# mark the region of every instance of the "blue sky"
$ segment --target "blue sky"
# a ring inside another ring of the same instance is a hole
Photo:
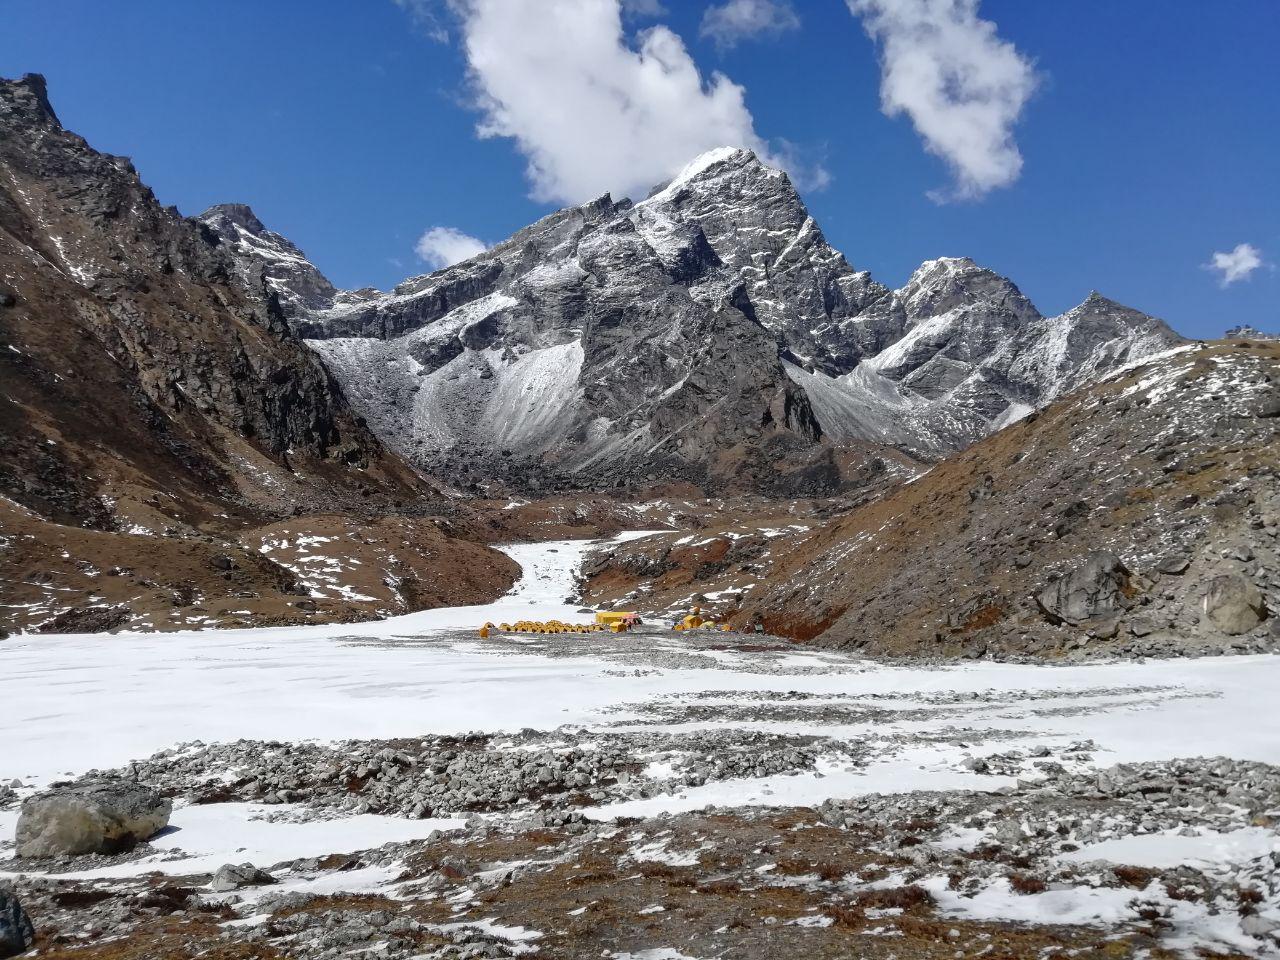
[[[926,150],[909,112],[890,118],[881,111],[881,59],[894,34],[873,41],[842,0],[792,0],[775,29],[736,37],[700,30],[712,2],[629,0],[624,49],[608,63],[626,61],[643,31],[662,25],[681,41],[706,83],[717,70],[742,88],[741,101],[691,110],[695,124],[745,123],[765,147],[795,164],[814,217],[853,264],[895,287],[928,257],[966,255],[1014,279],[1046,314],[1068,309],[1093,289],[1168,320],[1183,333],[1213,337],[1234,323],[1280,326],[1280,57],[1280,3],[1264,0],[1209,4],[1187,0],[982,0],[977,12],[1035,73],[1035,91],[1005,110],[1022,171],[972,198],[939,202],[933,196],[957,193],[957,170]],[[248,202],[272,228],[292,238],[341,287],[384,287],[427,268],[413,250],[425,229],[445,225],[493,243],[601,180],[636,183],[666,160],[637,154],[697,141],[698,130],[670,134],[661,115],[632,131],[590,122],[591,107],[544,93],[548,71],[600,67],[573,63],[585,45],[559,25],[463,22],[421,0],[433,23],[392,0],[225,0],[203,3],[162,0],[1,0],[0,75],[43,72],[62,121],[99,149],[131,156],[160,199],[193,214],[218,201]],[[479,88],[513,98],[499,127],[527,135],[478,137],[477,122],[496,116],[479,108],[467,68],[487,51]],[[1205,263],[1243,244],[1258,254],[1233,260],[1246,274],[1228,284]],[[623,160],[593,174],[570,169],[629,137]],[[529,179],[527,157],[535,147],[545,150],[541,181]],[[892,11],[925,0],[862,0]],[[616,0],[553,0],[610,6]],[[448,41],[432,37],[433,28],[447,27]]]

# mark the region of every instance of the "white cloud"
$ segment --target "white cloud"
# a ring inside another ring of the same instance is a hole
[[[790,3],[785,0],[729,0],[721,5],[709,7],[704,13],[699,30],[701,36],[709,38],[721,49],[731,48],[741,41],[758,37],[775,35],[799,28],[800,20]]]
[[[765,162],[782,163],[755,130],[742,87],[718,72],[704,78],[679,37],[663,24],[641,31],[633,40],[624,33],[620,0],[454,0],[461,23],[464,50],[482,119],[477,129],[483,137],[510,137],[525,157],[534,199],[576,204],[608,192],[638,198],[673,175],[698,154],[720,145],[752,148]]]
[[[621,0],[623,13],[628,16],[635,17],[656,17],[665,15],[668,11],[661,0]]]
[[[450,38],[449,32],[439,15],[439,8],[437,0],[393,0],[395,5],[406,11],[427,36],[439,43],[447,43]]]
[[[978,17],[978,0],[845,0],[851,11],[861,18],[867,33],[881,45],[881,104],[887,116],[908,115],[928,151],[946,160],[955,176],[955,187],[934,199],[982,197],[988,191],[1011,184],[1019,177],[1023,161],[1011,131],[1039,82],[1032,62],[996,33],[996,24]]]
[[[1203,265],[1207,269],[1218,272],[1220,285],[1224,288],[1236,282],[1248,279],[1252,273],[1263,265],[1261,250],[1247,243],[1240,243],[1230,252],[1214,252],[1209,263]]]
[[[415,245],[415,251],[420,258],[435,269],[442,269],[482,253],[487,249],[487,245],[480,240],[451,227],[436,226],[425,231]]]

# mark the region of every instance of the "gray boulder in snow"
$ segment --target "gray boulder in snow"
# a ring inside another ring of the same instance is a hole
[[[1232,574],[1215,577],[1210,583],[1203,601],[1204,614],[1211,624],[1228,635],[1237,635],[1247,633],[1256,627],[1265,619],[1267,612],[1264,598],[1256,586],[1243,576]]]
[[[1241,917],[1240,925],[1241,931],[1247,935],[1260,939],[1276,937],[1280,932],[1280,922],[1257,914]]]
[[[224,864],[215,872],[210,885],[214,892],[228,892],[246,887],[266,885],[276,883],[275,878],[265,871],[249,863],[239,864]]]
[[[33,924],[16,896],[8,889],[0,886],[0,958],[4,958],[16,956],[26,951],[33,945],[35,936]]]
[[[1090,553],[1084,563],[1045,587],[1036,596],[1037,602],[1049,618],[1055,622],[1075,624],[1100,616],[1113,614],[1130,606],[1124,593],[1129,583],[1129,571],[1115,554],[1103,551]]]
[[[149,788],[126,781],[102,780],[57,787],[27,799],[22,806],[16,830],[16,852],[19,857],[69,857],[90,854],[112,854],[126,851],[153,836],[168,825],[172,805]]]

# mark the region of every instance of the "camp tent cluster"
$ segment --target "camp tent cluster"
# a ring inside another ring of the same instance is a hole
[[[620,633],[630,630],[642,624],[639,614],[633,611],[618,612],[597,612],[592,623],[567,623],[557,620],[537,621],[527,620],[497,624],[488,621],[479,628],[480,638],[488,638],[494,630],[510,633],[530,633],[549,634],[607,632]],[[679,631],[697,629],[717,629],[728,631],[730,627],[729,623],[719,624],[702,617],[700,608],[694,607],[691,613],[675,624],[672,629]]]
[[[481,638],[487,638],[494,629],[505,632],[549,634],[607,632],[622,633],[640,624],[641,620],[637,612],[602,612],[596,614],[593,623],[566,623],[554,619],[546,621],[518,621],[514,623],[503,623],[496,625],[490,622],[485,623],[480,629]]]
[[[727,631],[731,629],[729,622],[719,624],[709,619],[704,619],[701,614],[701,608],[695,606],[690,613],[674,625],[673,629],[678,631],[700,629],[722,630]]]

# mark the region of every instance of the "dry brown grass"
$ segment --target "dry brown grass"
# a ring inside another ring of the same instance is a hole
[[[1048,889],[1047,883],[1041,878],[1025,874],[1017,873],[1009,876],[1008,880],[1011,888],[1017,893],[1025,895],[1042,893]]]

